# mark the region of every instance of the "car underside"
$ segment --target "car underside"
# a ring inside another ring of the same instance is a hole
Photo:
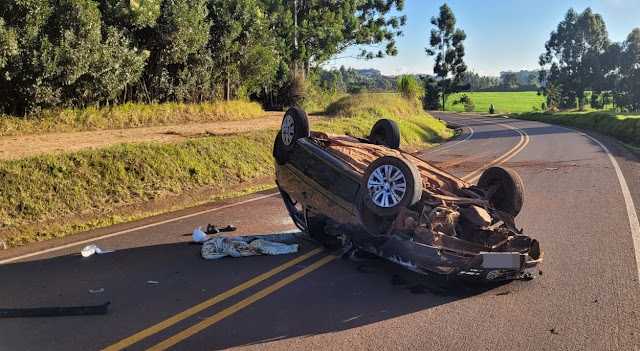
[[[490,280],[530,278],[544,257],[537,242],[516,228],[514,218],[520,211],[523,201],[523,184],[516,172],[507,168],[493,167],[484,171],[477,185],[470,184],[412,155],[398,150],[399,140],[398,130],[392,121],[382,123],[387,129],[373,128],[368,139],[308,131],[308,123],[304,125],[306,115],[301,109],[291,109],[285,115],[283,126],[274,143],[274,156],[276,160],[276,180],[286,206],[297,226],[338,253],[343,253],[353,248],[361,249],[421,273],[433,273],[473,277]],[[290,135],[285,135],[287,118],[303,130],[288,129]]]

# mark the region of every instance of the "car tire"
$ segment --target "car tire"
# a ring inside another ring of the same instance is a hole
[[[274,142],[273,150],[272,154],[275,160],[278,165],[285,165],[289,160],[289,154],[284,148],[280,132],[276,135]]]
[[[420,200],[422,193],[422,180],[419,172],[415,166],[407,160],[402,158],[391,156],[384,156],[376,160],[369,165],[365,171],[361,180],[361,194],[362,202],[374,213],[381,216],[393,216],[397,214],[401,208],[412,206]]]
[[[296,107],[292,107],[286,111],[282,121],[280,135],[282,140],[283,148],[287,151],[292,151],[296,145],[296,140],[300,138],[309,137],[310,133],[309,120],[307,114],[303,109]]]
[[[400,131],[399,127],[395,121],[388,119],[379,119],[374,125],[371,130],[369,137],[369,141],[374,144],[379,145],[383,145],[388,147],[392,149],[399,149],[400,143]]]
[[[495,208],[508,213],[515,217],[518,215],[523,205],[524,193],[524,186],[522,181],[518,174],[513,169],[502,167],[491,167],[484,171],[478,182],[478,187],[483,188],[488,188],[494,185],[498,185],[498,188],[493,192],[488,200]]]

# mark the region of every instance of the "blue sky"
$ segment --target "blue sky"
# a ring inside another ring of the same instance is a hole
[[[544,45],[551,33],[563,19],[569,7],[581,13],[587,6],[603,17],[611,40],[617,42],[625,40],[633,28],[640,27],[640,0],[596,0],[592,1],[546,0],[539,1],[527,0],[454,0],[446,1],[456,17],[456,27],[461,28],[467,35],[465,42],[465,61],[469,69],[479,74],[496,76],[502,71],[528,69],[539,69],[538,57],[544,50]],[[403,28],[404,36],[397,38],[398,56],[368,61],[347,57],[358,53],[356,48],[336,56],[344,58],[333,59],[325,64],[326,68],[337,68],[341,66],[359,68],[375,68],[387,75],[395,75],[407,73],[432,73],[433,60],[427,57],[424,50],[428,43],[428,34],[433,26],[429,22],[430,18],[437,15],[442,2],[429,0],[406,0],[402,13],[407,15],[407,23]]]

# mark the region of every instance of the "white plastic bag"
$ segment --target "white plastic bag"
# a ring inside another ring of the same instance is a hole
[[[192,237],[193,241],[198,243],[202,243],[206,241],[207,237],[206,233],[204,233],[201,229],[201,225],[200,227],[199,227],[193,232]]]

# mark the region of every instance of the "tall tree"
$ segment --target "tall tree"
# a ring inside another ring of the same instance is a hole
[[[503,79],[502,84],[511,90],[514,90],[523,85],[525,84],[522,80],[516,73],[512,72],[507,72],[503,74],[502,79]]]
[[[597,80],[599,72],[599,59],[610,43],[604,22],[601,16],[592,12],[589,7],[579,14],[570,8],[565,18],[551,34],[550,38],[545,45],[546,52],[540,56],[539,61],[541,67],[540,76],[541,80],[545,79],[557,86],[562,86],[562,96],[561,107],[574,107],[576,97],[581,108],[585,103],[585,90],[593,85]]]
[[[432,17],[431,22],[436,28],[431,30],[429,43],[430,47],[425,49],[428,56],[435,56],[434,73],[438,79],[438,85],[442,102],[442,109],[444,110],[447,97],[451,94],[470,88],[468,84],[463,84],[467,67],[463,60],[465,54],[463,42],[467,37],[463,30],[455,28],[456,19],[453,13],[446,3],[440,7],[440,12],[438,17]]]
[[[628,95],[627,104],[627,108],[629,112],[636,112],[640,111],[640,28],[635,28],[629,35],[623,44],[623,51],[621,55],[620,73],[622,78],[621,84]]]

